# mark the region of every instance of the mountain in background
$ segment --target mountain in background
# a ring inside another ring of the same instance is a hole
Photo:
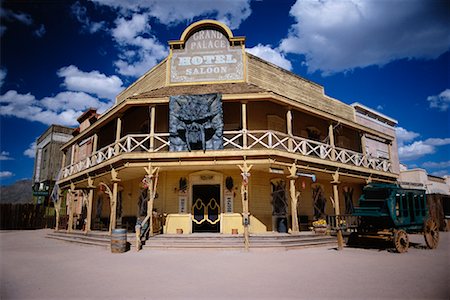
[[[21,180],[17,181],[13,184],[6,186],[0,186],[0,203],[11,203],[15,204],[20,203],[32,203],[33,200],[32,195],[32,180],[28,179],[24,179],[26,180]]]

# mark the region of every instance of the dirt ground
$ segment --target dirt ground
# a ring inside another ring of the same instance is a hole
[[[48,230],[32,231],[0,231],[1,299],[450,299],[450,263],[449,259],[450,233],[442,233],[439,247],[435,250],[421,249],[424,243],[421,235],[411,235],[410,240],[415,243],[406,254],[392,253],[386,250],[349,248],[339,251],[325,247],[285,251],[275,250],[254,250],[247,252],[236,250],[182,250],[157,251],[145,250],[137,253],[133,250],[122,254],[114,254],[105,249],[68,243],[44,238]]]

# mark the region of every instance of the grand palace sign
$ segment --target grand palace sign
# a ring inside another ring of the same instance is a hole
[[[195,83],[200,83],[222,81],[244,81],[244,38],[240,37],[234,37],[229,29],[216,21],[209,20],[194,24],[197,26],[187,28],[179,41],[173,41],[169,43],[171,48],[170,63],[169,80],[172,84]]]

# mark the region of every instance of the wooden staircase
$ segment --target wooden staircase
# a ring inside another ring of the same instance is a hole
[[[147,240],[143,246],[142,250],[175,249],[220,249],[239,250],[244,249],[244,239],[243,235],[227,235],[211,233],[200,233],[185,235],[167,234],[157,235]],[[285,250],[319,246],[324,246],[337,247],[337,242],[336,237],[325,235],[315,235],[309,232],[302,232],[295,235],[292,234],[270,233],[254,235],[250,235],[250,249],[276,249]],[[110,248],[110,237],[107,232],[93,231],[86,234],[79,231],[68,233],[64,231],[57,231],[47,234],[47,238],[93,246],[97,246],[106,248]],[[131,249],[134,249],[135,241],[135,237],[134,233],[128,233],[127,237],[127,241],[130,245]]]
[[[238,250],[244,248],[244,237],[241,235],[203,234],[181,235],[167,235],[156,236],[146,241],[142,249],[234,249]],[[314,235],[308,232],[296,235],[274,233],[251,235],[249,241],[250,249],[294,249],[306,247],[321,246],[336,246],[337,242],[335,237]]]
[[[70,233],[63,231],[54,231],[54,232],[47,234],[46,238],[54,239],[67,242],[75,243],[92,246],[97,246],[107,248],[109,248],[111,243],[111,238],[107,231],[92,231],[87,234],[83,232],[79,231],[74,231]],[[134,244],[135,238],[134,233],[132,233],[127,235],[127,242]]]

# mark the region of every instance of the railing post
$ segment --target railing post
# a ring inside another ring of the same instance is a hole
[[[243,142],[243,149],[247,149],[247,110],[246,102],[242,102],[241,105],[241,114],[242,124]]]
[[[331,157],[330,157],[332,161],[336,161],[336,155],[335,144],[334,135],[333,124],[330,124],[329,127],[328,133],[329,139],[329,143],[331,147]]]
[[[119,144],[121,134],[122,122],[121,116],[117,118],[116,129],[115,142],[114,151],[115,155],[118,155],[119,153],[120,148],[118,142]]]
[[[150,128],[150,151],[153,151],[154,149],[154,145],[155,127],[155,105],[151,106],[151,110],[150,115],[151,113]]]
[[[366,136],[363,132],[361,135],[361,151],[363,155],[363,165],[364,167],[368,167],[368,161],[366,147]]]
[[[292,115],[292,111],[290,107],[286,113],[287,133],[289,137],[288,140],[288,150],[289,152],[293,152],[293,139],[292,124],[293,120]]]

